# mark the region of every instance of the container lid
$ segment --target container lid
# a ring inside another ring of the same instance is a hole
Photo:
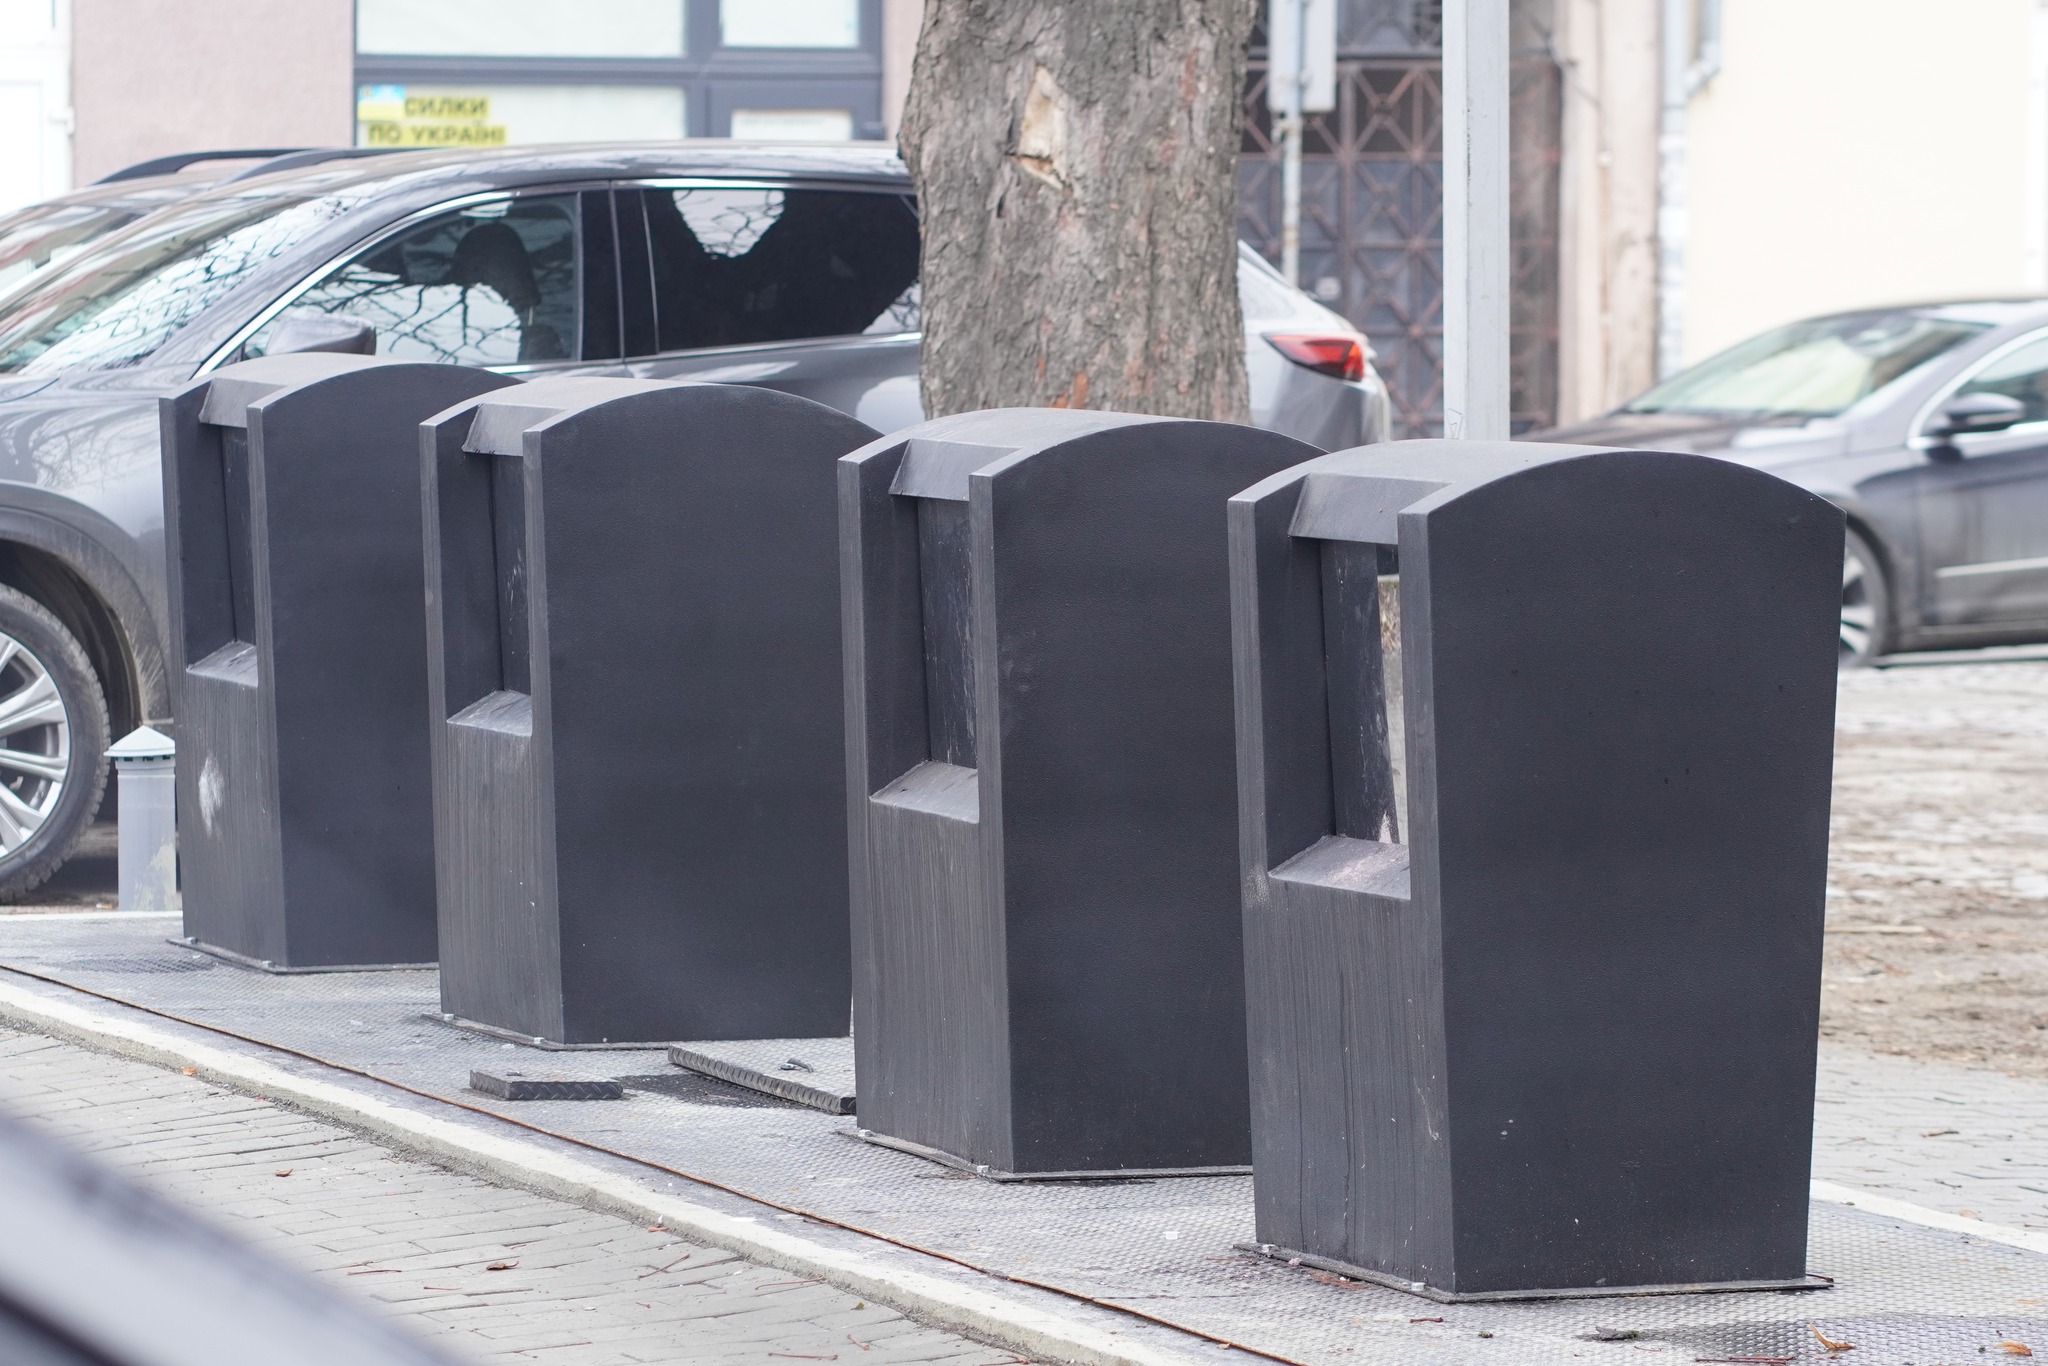
[[[141,726],[111,746],[107,752],[108,757],[116,761],[130,760],[169,759],[175,756],[175,743],[172,738],[149,726]]]

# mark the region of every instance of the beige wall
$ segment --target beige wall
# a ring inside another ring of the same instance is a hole
[[[1724,69],[1691,105],[1688,268],[1685,351],[1691,361],[1777,323],[1820,312],[1898,301],[2027,290],[2030,282],[2029,238],[2042,230],[2034,198],[2047,167],[2028,167],[2042,157],[2028,96],[2036,0],[1968,0],[1934,6],[1922,0],[1724,0]]]
[[[900,127],[901,117],[909,87],[911,69],[923,16],[923,0],[883,0],[882,79],[883,120],[889,137],[894,140]]]
[[[271,146],[347,145],[353,142],[353,0],[73,0],[74,179],[82,185],[122,166],[159,155],[204,148]]]
[[[1654,378],[1657,254],[1656,234],[1659,16],[1657,0],[1559,0],[1554,49],[1565,68],[1560,197],[1560,349],[1559,422],[1567,423],[1602,412],[1646,388]]]

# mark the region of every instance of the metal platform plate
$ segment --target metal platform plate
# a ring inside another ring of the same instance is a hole
[[[1833,1288],[1831,1279],[1809,1273],[1798,1280],[1723,1282],[1689,1284],[1601,1286],[1536,1290],[1459,1293],[1441,1290],[1421,1281],[1411,1281],[1340,1261],[1268,1243],[1239,1243],[1236,1249],[1294,1266],[1305,1265],[1347,1278],[1409,1293],[1440,1304],[1500,1303],[1581,1299],[1614,1299],[1652,1296],[1823,1290]]]
[[[625,1093],[622,1083],[614,1079],[585,1079],[531,1075],[512,1070],[494,1071],[475,1069],[471,1073],[469,1086],[473,1090],[508,1101],[566,1100],[570,1101],[621,1100]]]
[[[678,1043],[668,1049],[672,1065],[836,1115],[853,1114],[856,1102],[853,1044],[849,1038],[726,1041]]]
[[[971,1162],[946,1151],[861,1128],[840,1130],[843,1136],[911,1155],[956,1171],[995,1182],[1084,1182],[1153,1180],[1191,1177],[1250,1176],[1251,1166],[1221,1166],[1190,1168],[1082,1170],[1060,1170],[1036,1172],[1014,1172]]]
[[[1810,1328],[1855,1345],[1853,1366],[1924,1366],[2003,1359],[1995,1344],[2012,1339],[2048,1356],[2048,1256],[1832,1204],[1812,1205],[1809,1268],[1836,1283],[1822,1293],[1732,1293],[1607,1300],[1442,1305],[1309,1266],[1290,1266],[1236,1249],[1254,1238],[1250,1178],[1239,1176],[1074,1183],[993,1183],[839,1135],[845,1119],[677,1070],[649,1077],[645,1052],[551,1052],[549,1074],[624,1082],[626,1099],[602,1105],[566,1101],[494,1102],[466,1089],[471,1071],[517,1068],[534,1053],[425,1020],[438,1004],[435,974],[415,971],[281,977],[243,970],[165,941],[164,919],[67,921],[0,917],[0,962],[325,1059],[653,1162],[996,1272],[1059,1288],[1310,1366],[1472,1366],[1566,1366],[1744,1357],[1828,1358]],[[1189,1338],[1191,1354],[1220,1350]]]
[[[354,964],[346,965],[284,966],[267,959],[256,959],[229,949],[207,943],[192,936],[173,936],[166,941],[179,947],[194,949],[215,956],[238,966],[279,975],[419,970],[432,971],[438,969],[435,963]]]

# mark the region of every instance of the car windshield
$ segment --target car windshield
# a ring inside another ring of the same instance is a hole
[[[264,196],[211,201],[161,213],[126,237],[80,257],[35,286],[0,323],[0,372],[38,375],[76,369],[105,370],[136,364],[151,355],[180,329],[338,210],[335,202]]]
[[[143,216],[140,208],[58,203],[37,205],[0,218],[0,292],[11,292],[37,273],[72,256],[89,244]]]
[[[1626,411],[1806,418],[1831,416],[1982,331],[1987,324],[1932,317],[1909,311],[1884,311],[1806,320],[1760,335],[1708,359],[1654,387],[1626,406]]]

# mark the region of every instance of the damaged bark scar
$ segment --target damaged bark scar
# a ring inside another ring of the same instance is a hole
[[[1053,408],[1067,408],[1080,409],[1086,406],[1090,385],[1089,379],[1085,371],[1076,371],[1067,390],[1051,399],[1046,406]]]
[[[1016,150],[1011,157],[1025,173],[1064,192],[1071,187],[1071,164],[1069,153],[1068,100],[1050,70],[1042,65],[1037,65],[1027,94],[1018,130]]]

